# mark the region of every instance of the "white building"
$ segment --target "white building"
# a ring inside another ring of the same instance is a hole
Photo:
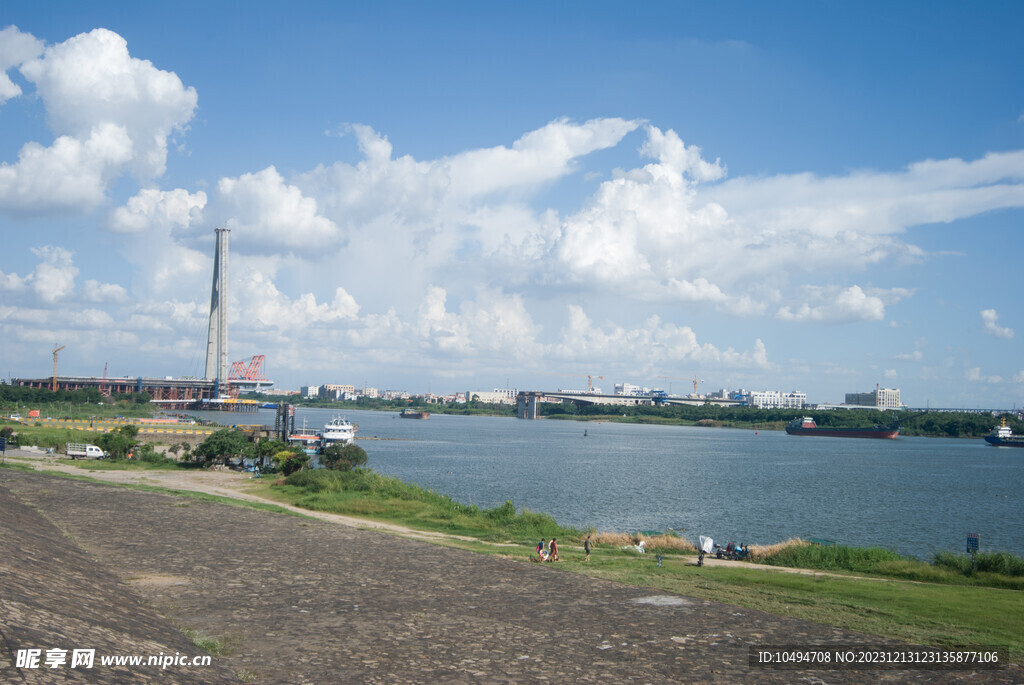
[[[614,394],[618,395],[631,396],[647,395],[650,394],[650,389],[629,383],[622,383],[614,385]]]
[[[309,399],[314,399],[320,397],[320,386],[301,386],[299,394],[304,398]]]
[[[787,393],[783,393],[779,391],[753,391],[749,393],[749,405],[764,409],[775,408],[789,408],[802,409],[806,404],[806,394],[798,391],[794,391]]]
[[[465,398],[467,402],[475,399],[477,401],[490,404],[515,404],[518,393],[518,389],[502,389],[496,388],[491,391],[466,391]]]
[[[900,393],[900,389],[882,388],[876,388],[876,390],[869,393],[846,393],[845,398],[845,404],[863,407],[873,407],[882,410],[898,410],[902,408]]]

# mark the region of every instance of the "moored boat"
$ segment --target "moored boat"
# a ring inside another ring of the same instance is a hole
[[[325,426],[321,435],[323,448],[326,448],[333,444],[337,444],[346,445],[354,442],[357,426],[346,419],[339,416],[330,420]]]
[[[313,431],[309,430],[303,424],[303,428],[289,435],[287,440],[288,444],[301,447],[306,454],[311,455],[315,455],[319,452],[321,444],[321,435]]]
[[[877,425],[866,428],[852,428],[818,427],[812,417],[805,417],[801,419],[795,419],[786,426],[786,432],[791,435],[806,436],[839,437],[891,439],[898,437],[899,430],[898,426],[885,426]]]
[[[429,418],[430,414],[429,412],[421,411],[415,411],[408,409],[403,409],[399,416],[400,418],[411,419],[425,419]]]
[[[1015,436],[1010,427],[1006,424],[1006,420],[1002,419],[1000,425],[993,428],[989,435],[985,436],[985,440],[989,443],[995,446],[1001,446],[1024,447],[1024,436]]]

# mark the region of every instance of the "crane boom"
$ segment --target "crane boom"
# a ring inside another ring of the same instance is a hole
[[[57,388],[58,357],[59,351],[65,349],[66,345],[60,345],[59,347],[56,343],[53,352],[53,376],[51,386],[51,391],[55,392]]]

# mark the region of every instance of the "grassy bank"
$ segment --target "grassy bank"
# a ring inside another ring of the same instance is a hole
[[[891,550],[880,548],[860,548],[841,545],[821,546],[797,539],[766,547],[754,547],[751,551],[752,561],[774,566],[827,571],[837,573],[854,573],[938,584],[981,586],[1024,591],[1024,559],[1005,552],[980,552],[973,563],[970,556],[938,551],[929,562],[901,555]]]
[[[460,503],[445,495],[377,473],[369,469],[357,469],[353,471],[330,471],[324,470],[298,471],[270,488],[279,496],[297,506],[308,509],[370,518],[419,529],[473,537],[490,541],[514,540],[526,542],[544,537],[579,537],[580,531],[560,526],[549,515],[523,510],[518,512],[511,501],[490,509],[482,509],[474,505]]]

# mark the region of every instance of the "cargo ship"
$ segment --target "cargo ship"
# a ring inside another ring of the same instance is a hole
[[[876,425],[872,427],[862,428],[817,427],[813,417],[805,417],[801,419],[795,419],[786,426],[786,432],[791,435],[809,436],[892,439],[898,436],[900,429],[896,426],[886,426]]]
[[[1001,446],[1024,447],[1024,436],[1017,436],[1013,435],[1012,429],[1006,425],[1006,420],[1002,419],[1001,424],[993,429],[985,438],[987,442],[995,446]]]
[[[400,418],[409,419],[425,419],[429,418],[430,414],[429,412],[421,411],[415,411],[407,409],[404,409],[399,415]]]

